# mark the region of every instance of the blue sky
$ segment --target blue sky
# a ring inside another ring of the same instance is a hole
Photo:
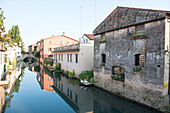
[[[140,8],[158,9],[163,10],[170,10],[169,3],[170,5],[170,0],[0,0],[0,8],[4,9],[4,14],[6,18],[5,23],[6,31],[8,31],[12,26],[13,25],[19,25],[21,36],[24,42],[26,47],[44,38],[46,38],[53,35],[61,35],[65,31],[65,35],[75,39],[78,40],[80,36],[81,36],[85,33],[92,33],[95,27],[101,23],[117,6],[135,7]],[[81,25],[81,29],[80,31],[80,26]],[[80,20],[81,20],[81,24],[80,24]]]

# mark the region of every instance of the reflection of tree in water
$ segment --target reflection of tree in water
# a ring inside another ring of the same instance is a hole
[[[34,67],[34,71],[36,72],[40,72],[40,65],[38,65]]]
[[[21,68],[21,73],[19,77],[18,79],[17,78],[12,88],[11,93],[7,95],[6,93],[6,96],[5,103],[3,107],[2,113],[4,113],[6,108],[10,108],[10,104],[13,97],[15,96],[12,94],[16,92],[17,94],[19,92],[20,84],[25,73],[24,71],[26,71],[24,69],[26,68],[22,69]],[[21,76],[21,79],[19,79],[20,78]],[[6,89],[6,88],[5,87],[5,89]]]
[[[54,76],[58,81],[61,81],[61,73],[56,72]]]

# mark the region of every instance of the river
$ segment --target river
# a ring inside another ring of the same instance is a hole
[[[0,111],[7,113],[87,113],[143,113],[160,113],[157,111],[155,111],[149,108],[139,104],[130,101],[118,96],[105,91],[94,86],[86,87],[80,84],[79,80],[75,79],[71,79],[64,75],[60,73],[53,73],[41,65],[39,66],[31,67],[20,67],[15,70],[11,75],[6,77],[6,79],[10,79],[10,84],[4,87],[0,86]]]

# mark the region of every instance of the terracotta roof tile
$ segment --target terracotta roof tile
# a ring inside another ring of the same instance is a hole
[[[90,40],[94,40],[94,35],[92,34],[83,34],[86,35]]]

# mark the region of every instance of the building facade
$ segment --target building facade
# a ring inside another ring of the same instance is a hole
[[[92,44],[75,44],[73,45],[60,47],[54,48],[54,62],[57,63],[61,63],[61,69],[65,70],[66,71],[73,72],[74,69],[75,72],[75,76],[78,77],[78,75],[84,71],[91,70],[93,69],[93,65],[94,65],[93,61],[94,55],[94,45]]]
[[[153,10],[149,9],[144,9],[124,7],[117,7],[94,31],[94,78],[97,86],[109,91],[123,96],[127,98],[132,99],[140,103],[146,104],[150,106],[158,108],[164,106],[167,100],[160,99],[160,96],[167,95],[170,88],[169,85],[169,54],[170,24],[170,12],[168,11]],[[159,102],[156,101],[159,100]]]
[[[92,34],[84,34],[80,39],[80,43],[83,43],[94,44],[94,35]]]
[[[43,38],[40,42],[40,61],[42,62],[44,58],[53,58],[53,54],[52,52],[54,47],[59,47],[67,45],[77,44],[78,42],[77,40],[70,38],[64,35],[60,35],[56,36],[52,36],[48,38],[44,39]]]

